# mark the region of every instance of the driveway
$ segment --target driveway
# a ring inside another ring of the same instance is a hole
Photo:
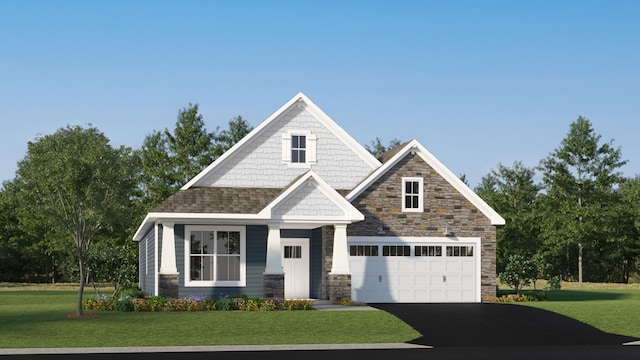
[[[368,304],[371,306],[391,313],[411,326],[424,336],[411,342],[413,343],[438,347],[498,347],[523,346],[616,345],[639,340],[634,338],[606,333],[583,323],[564,316],[547,311],[522,305],[510,304]]]

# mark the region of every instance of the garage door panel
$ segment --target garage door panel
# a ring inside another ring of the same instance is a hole
[[[382,239],[378,244],[374,242],[366,246],[379,246],[378,256],[350,256],[352,275],[352,296],[356,301],[371,302],[473,302],[477,301],[477,292],[476,263],[478,259],[474,256],[467,256],[462,250],[444,251],[448,247],[467,249],[476,245],[441,243],[428,243],[429,251],[434,247],[442,247],[439,255],[424,251],[424,243],[402,243],[411,248],[410,256],[396,256],[382,256],[382,248],[385,243]],[[421,256],[415,256],[415,246],[422,246]],[[473,255],[478,253],[474,250]]]

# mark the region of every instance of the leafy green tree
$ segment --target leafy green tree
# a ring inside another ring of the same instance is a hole
[[[86,265],[90,249],[94,242],[117,231],[128,227],[136,209],[131,204],[131,198],[137,183],[134,158],[131,149],[126,147],[114,148],[109,144],[109,139],[95,127],[68,126],[58,129],[54,134],[40,137],[29,143],[26,156],[19,162],[15,180],[21,190],[21,198],[17,214],[22,230],[40,233],[42,228],[52,228],[51,234],[59,235],[65,233],[69,245],[73,244],[78,263],[79,277],[79,288],[75,314],[82,316],[82,301],[86,278]]]
[[[179,111],[173,132],[165,128],[164,131],[154,131],[145,137],[143,145],[138,154],[142,161],[141,182],[141,187],[143,194],[141,201],[148,211],[171,195],[205,168],[232,146],[250,132],[253,128],[243,117],[237,116],[228,121],[228,128],[221,131],[218,125],[213,132],[207,131],[203,117],[199,112],[198,104],[189,103],[188,107],[183,108]]]
[[[603,244],[607,248],[608,252],[606,256],[608,266],[604,269],[604,273],[611,277],[607,280],[628,283],[632,273],[640,273],[640,175],[637,175],[633,178],[625,179],[616,192],[618,199],[615,205],[615,211],[611,213],[607,226],[610,235],[607,242]]]
[[[501,281],[514,289],[516,294],[519,294],[522,288],[530,284],[536,278],[539,271],[536,263],[532,260],[518,254],[513,254],[509,256],[505,269],[498,275]]]
[[[399,139],[395,138],[390,141],[388,146],[383,146],[381,138],[377,137],[372,141],[370,145],[364,145],[365,149],[375,156],[381,155],[381,154],[394,148],[402,144],[402,143]]]
[[[243,138],[250,132],[253,128],[248,121],[247,121],[239,115],[228,121],[228,129],[225,129],[220,132],[216,139],[215,154],[216,158],[220,156]]]
[[[515,254],[530,257],[537,253],[541,245],[539,235],[540,231],[536,217],[536,200],[542,187],[533,180],[536,174],[534,168],[526,167],[521,161],[516,161],[511,168],[500,164],[493,170],[482,178],[479,185],[475,189],[476,193],[505,218],[505,225],[496,229],[497,253],[497,267],[498,273],[504,269],[510,255]]]
[[[539,167],[543,175],[544,195],[541,202],[542,216],[542,232],[548,252],[560,261],[563,253],[566,261],[565,273],[569,275],[575,274],[568,262],[577,256],[577,277],[579,282],[583,281],[583,270],[586,251],[594,251],[593,256],[588,260],[591,266],[597,258],[596,250],[600,242],[607,239],[606,220],[611,217],[614,201],[614,188],[618,186],[623,179],[619,169],[627,162],[621,159],[621,149],[613,147],[612,141],[600,144],[601,135],[595,133],[590,120],[581,116],[571,124],[569,132],[562,141],[561,145],[540,162]]]

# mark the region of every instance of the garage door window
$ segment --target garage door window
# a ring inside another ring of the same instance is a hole
[[[415,246],[415,256],[427,256],[434,257],[442,256],[442,247],[440,246]]]
[[[473,246],[447,246],[446,249],[446,256],[449,257],[470,257],[474,256],[473,253]]]
[[[353,256],[378,256],[378,246],[376,245],[353,245],[351,246],[350,247],[350,255]]]
[[[410,246],[383,246],[383,256],[410,256]]]

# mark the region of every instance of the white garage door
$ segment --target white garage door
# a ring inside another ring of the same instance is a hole
[[[479,302],[479,239],[466,239],[467,241],[455,241],[445,238],[417,238],[407,239],[376,237],[365,238],[360,237],[349,240],[350,260],[352,279],[352,300],[370,303],[419,303],[430,302],[434,303],[453,302]]]

